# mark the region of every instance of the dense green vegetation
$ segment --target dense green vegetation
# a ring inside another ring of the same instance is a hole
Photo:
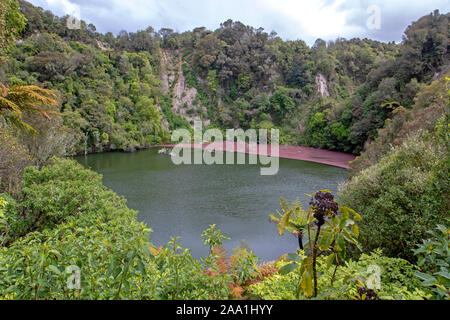
[[[64,41],[56,35],[42,34],[35,39],[31,38],[23,46],[19,46],[11,55],[17,59],[10,63],[8,72],[17,76],[9,79],[11,84],[40,83],[49,89],[58,92],[65,125],[72,130],[73,134],[78,138],[76,142],[76,152],[98,151],[119,149],[132,150],[138,147],[161,143],[167,137],[161,122],[161,115],[157,106],[159,80],[157,74],[157,67],[148,52],[106,54],[80,42]]]
[[[401,257],[411,261],[415,260],[412,250],[421,240],[426,237],[426,232],[442,221],[450,212],[448,193],[448,177],[439,176],[438,172],[448,172],[449,167],[448,158],[448,149],[442,144],[431,139],[425,140],[417,135],[409,138],[399,147],[390,152],[375,165],[363,171],[341,188],[340,200],[345,204],[350,205],[363,216],[364,220],[361,225],[361,242],[364,249],[368,251],[382,247],[387,255]],[[441,125],[446,132],[448,140],[448,130],[447,125]]]
[[[95,27],[82,22],[80,31],[66,28],[67,17],[60,18],[28,3],[1,0],[0,8],[0,299],[411,299],[450,299],[449,252],[449,62],[448,15],[435,12],[408,26],[402,45],[382,43],[366,39],[341,39],[328,43],[319,39],[311,49],[303,41],[284,41],[275,35],[229,20],[214,32],[201,28],[180,34],[169,29],[122,32],[117,36],[97,33]],[[260,265],[259,259],[246,249],[238,248],[229,256],[221,244],[228,239],[213,225],[200,236],[211,251],[207,257],[197,260],[173,238],[165,247],[155,248],[150,241],[151,229],[136,220],[136,213],[128,208],[125,200],[103,186],[101,176],[63,157],[74,154],[115,150],[131,151],[167,141],[171,130],[190,127],[195,116],[211,127],[280,128],[282,143],[306,145],[361,154],[352,164],[351,178],[341,187],[337,199],[326,190],[312,194],[309,209],[281,200],[281,213],[271,216],[281,236],[287,231],[298,236],[299,251],[282,256],[274,263]],[[76,277],[79,270],[81,274],[79,286]]]
[[[376,251],[368,255],[364,253],[358,261],[347,260],[335,273],[335,268],[327,265],[326,257],[320,257],[318,270],[321,274],[319,281],[319,287],[322,289],[317,298],[319,299],[342,300],[352,299],[357,300],[365,300],[362,296],[358,294],[358,290],[373,274],[371,273],[370,266],[378,266],[381,271],[381,288],[377,293],[377,299],[392,300],[416,300],[429,299],[433,296],[425,290],[420,288],[420,280],[413,275],[418,268],[404,260],[396,258],[389,258],[382,256],[380,252]],[[297,283],[302,279],[297,272],[293,272],[286,275],[276,275],[249,287],[249,292],[264,300],[293,300],[299,298],[296,294]],[[288,262],[281,260],[274,265],[281,269],[286,266]],[[334,276],[335,279],[333,285],[329,284]],[[301,291],[300,299],[306,298]]]
[[[136,213],[126,207],[125,200],[104,187],[98,174],[86,170],[72,161],[55,159],[53,164],[40,171],[31,167],[26,170],[24,177],[23,200],[17,204],[6,198],[6,211],[3,217],[10,229],[5,242],[11,244],[0,249],[0,293],[1,297],[16,299],[175,299],[193,299],[226,298],[228,293],[226,285],[221,285],[221,277],[209,277],[203,273],[204,266],[191,258],[188,251],[181,249],[175,240],[164,248],[156,250],[149,241],[150,229],[136,220]],[[65,270],[71,266],[82,266],[81,290],[68,290],[66,284],[72,273]]]
[[[66,28],[67,17],[61,18],[21,0],[21,11],[27,19],[21,42],[13,49],[1,80],[11,84],[38,84],[57,92],[65,126],[71,129],[76,138],[74,152],[96,152],[106,150],[130,150],[158,143],[168,139],[166,130],[189,126],[193,118],[203,119],[207,123],[220,128],[239,127],[245,128],[278,127],[282,133],[281,142],[358,153],[362,151],[366,142],[376,139],[377,131],[400,105],[409,110],[414,103],[414,98],[423,84],[446,72],[448,65],[448,14],[433,13],[412,24],[406,31],[404,42],[400,45],[382,43],[366,39],[340,39],[327,43],[319,38],[311,49],[302,41],[283,41],[274,33],[268,34],[262,29],[256,29],[231,20],[224,22],[219,29],[212,31],[201,28],[179,34],[170,29],[162,29],[158,32],[151,28],[133,33],[122,32],[116,36],[96,32],[96,27],[82,22],[79,31]],[[177,84],[195,90],[179,92]]]

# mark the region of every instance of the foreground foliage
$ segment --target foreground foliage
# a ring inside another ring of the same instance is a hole
[[[450,229],[448,225],[450,225],[450,220],[447,220],[447,225],[448,226],[438,225],[436,229],[428,231],[432,238],[423,241],[414,252],[419,258],[418,264],[424,272],[416,272],[417,277],[422,280],[422,286],[431,288],[439,299],[450,299],[450,256],[449,252],[450,248]]]
[[[284,274],[289,273],[300,267],[301,279],[297,286],[296,295],[299,296],[301,290],[306,297],[318,297],[318,282],[317,259],[324,253],[330,253],[327,260],[327,266],[335,265],[335,274],[340,264],[346,259],[346,242],[358,246],[359,229],[356,222],[361,220],[360,215],[350,208],[339,206],[330,192],[326,191],[320,191],[312,195],[309,209],[306,213],[298,204],[294,204],[294,208],[289,209],[288,205],[283,199],[280,201],[284,215],[279,214],[280,218],[271,217],[271,219],[278,222],[279,235],[283,235],[285,229],[290,230],[299,236],[300,250],[303,250],[302,237],[303,235],[307,236],[307,248],[308,256],[300,258],[294,254],[287,255],[289,259],[292,259],[292,263],[283,267],[280,271]],[[333,275],[331,282],[331,286],[335,279]],[[291,219],[291,214],[296,217]]]
[[[354,209],[360,213],[362,217],[360,242],[365,252],[380,248],[389,256],[404,258],[412,262],[416,260],[412,251],[421,240],[427,238],[427,231],[444,219],[449,216],[448,187],[449,178],[448,173],[448,144],[439,142],[440,138],[436,136],[427,139],[417,133],[399,147],[393,150],[384,157],[375,165],[363,171],[341,187],[339,198],[343,204],[352,205]],[[448,141],[448,126],[445,122],[438,130]]]
[[[331,300],[352,300],[358,297],[358,289],[361,288],[361,284],[366,285],[368,279],[378,274],[373,270],[380,271],[380,289],[375,290],[380,299],[393,300],[401,299],[406,300],[419,300],[432,298],[432,295],[425,289],[419,289],[420,285],[420,281],[414,276],[414,272],[417,271],[417,267],[402,259],[391,258],[383,257],[381,251],[376,251],[371,254],[363,254],[358,261],[349,260],[343,263],[334,275],[334,268],[327,265],[327,257],[323,256],[318,259],[318,272],[322,274],[319,280],[319,287],[323,289],[316,299]],[[297,285],[301,278],[300,274],[295,271],[285,275],[277,274],[272,276],[259,283],[249,286],[248,291],[260,299],[269,300],[285,300],[305,299],[309,298],[300,291],[300,297],[296,297],[296,291]],[[291,263],[282,258],[274,266],[280,269]],[[330,285],[332,277],[335,276],[335,281]],[[301,251],[299,257],[306,257]]]
[[[204,273],[204,266],[198,261],[192,259],[188,250],[182,250],[175,240],[157,251],[149,241],[150,229],[136,220],[136,213],[126,207],[125,200],[103,186],[99,175],[84,169],[70,160],[55,160],[54,164],[45,168],[41,172],[30,167],[25,174],[24,201],[15,208],[11,208],[4,213],[4,218],[13,231],[9,237],[9,245],[0,249],[0,297],[11,299],[209,299],[223,299],[228,297],[229,289],[221,277],[210,277]],[[68,283],[73,283],[76,270],[80,271],[80,288],[68,289]],[[17,213],[21,206],[28,208],[25,212]]]

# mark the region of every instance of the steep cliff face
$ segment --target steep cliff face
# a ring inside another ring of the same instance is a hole
[[[321,95],[323,97],[329,97],[330,95],[329,93],[327,80],[325,76],[323,74],[319,73],[318,75],[317,73],[315,80],[317,91],[317,93]]]
[[[171,64],[171,61],[169,61],[170,56],[167,54],[165,50],[160,50],[160,72],[161,88],[164,94],[170,93],[169,92],[169,71],[168,69]]]
[[[176,114],[187,120],[191,125],[195,121],[202,121],[203,125],[207,126],[210,125],[211,121],[207,119],[203,119],[201,115],[206,112],[206,108],[197,104],[197,98],[198,92],[196,88],[189,87],[186,82],[182,67],[183,62],[182,58],[177,52],[173,52],[166,50],[161,50],[161,88],[165,94],[171,95],[172,111]]]

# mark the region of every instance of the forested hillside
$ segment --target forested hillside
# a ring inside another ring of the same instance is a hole
[[[309,146],[356,153],[362,152],[365,143],[377,138],[377,132],[400,106],[410,109],[420,88],[443,75],[448,69],[448,16],[435,12],[407,27],[403,44],[383,43],[366,39],[340,39],[327,43],[319,38],[311,48],[302,41],[282,41],[275,32],[269,33],[228,19],[215,32],[200,28],[180,34],[170,29],[155,30],[151,28],[133,33],[123,31],[118,35],[97,33],[94,25],[81,22],[81,30],[69,30],[66,25],[67,17],[60,18],[20,0],[21,10],[27,19],[26,26],[16,47],[11,53],[8,63],[0,80],[12,84],[38,84],[58,93],[59,110],[64,114],[64,124],[75,138],[73,152],[97,152],[107,150],[131,150],[168,140],[168,131],[180,127],[190,127],[195,119],[203,121],[205,125],[221,128],[280,128],[282,135],[280,143]]]

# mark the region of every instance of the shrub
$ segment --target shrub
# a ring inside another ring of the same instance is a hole
[[[446,198],[437,199],[431,186],[436,183],[436,176],[433,172],[434,168],[441,167],[446,156],[444,151],[439,149],[432,141],[426,143],[420,136],[416,135],[408,139],[402,146],[392,150],[375,165],[363,171],[341,187],[339,194],[339,200],[342,204],[350,206],[360,213],[362,217],[360,242],[366,253],[380,247],[388,256],[405,258],[410,261],[416,261],[412,251],[420,240],[426,237],[426,231],[440,220],[442,216],[448,216],[448,212],[443,204]],[[429,209],[430,199],[436,199],[438,203],[433,204],[433,210]],[[448,175],[442,179],[448,179]]]
[[[336,278],[332,287],[330,287],[330,280],[333,276],[334,271],[334,267],[327,267],[327,257],[323,256],[318,259],[318,270],[322,275],[319,279],[319,286],[326,288],[317,298],[319,299],[340,300],[347,300],[351,299],[356,295],[359,288],[358,283],[351,278],[358,278],[367,281],[373,274],[373,267],[377,267],[380,272],[380,290],[374,289],[380,299],[389,300],[399,299],[404,300],[416,300],[429,299],[432,295],[426,290],[417,289],[420,281],[413,275],[417,268],[406,260],[394,258],[390,258],[383,256],[381,251],[376,251],[370,254],[363,254],[358,261],[347,261],[339,268],[335,276]],[[248,291],[260,299],[267,300],[292,300],[296,299],[295,293],[300,276],[299,272],[292,272],[286,275],[276,274],[259,283],[249,286]],[[290,263],[284,259],[277,262],[274,267],[281,269]],[[306,299],[305,295],[301,295],[299,299]]]
[[[43,228],[41,232],[32,232],[0,250],[0,295],[16,299],[100,299],[130,297],[152,297],[150,288],[154,288],[154,284],[141,274],[154,271],[155,267],[150,262],[148,253],[148,236],[150,229],[135,220],[135,212],[127,208],[124,200],[102,186],[100,176],[84,169],[70,160],[54,160],[54,164],[40,171],[28,168],[25,177],[25,203],[35,202],[30,209],[40,217],[37,227]],[[81,290],[69,290],[66,283],[72,274],[64,272],[70,265],[81,268]],[[146,294],[141,289],[147,289]]]
[[[16,137],[4,130],[0,130],[0,191],[5,191],[11,194],[19,195],[22,183],[22,177],[24,170],[27,166],[31,165],[33,160],[25,147],[19,144]]]
[[[399,146],[412,134],[418,131],[424,132],[428,130],[432,131],[440,117],[441,118],[449,103],[449,96],[441,93],[448,91],[449,87],[449,83],[448,78],[442,77],[441,79],[423,87],[417,95],[413,109],[408,109],[401,107],[394,110],[392,119],[386,119],[384,128],[378,130],[378,137],[372,142],[366,144],[364,153],[351,163],[352,169],[355,174],[368,167],[375,164],[384,156],[388,153],[393,146]]]
[[[449,252],[450,232],[450,228],[448,227],[450,220],[447,220],[446,226],[442,225],[438,225],[435,231],[429,231],[431,238],[423,241],[414,252],[419,258],[418,264],[424,272],[416,272],[415,275],[422,280],[422,286],[432,289],[435,294],[436,298],[443,299],[450,299],[450,257]]]
[[[233,250],[233,254],[230,258],[229,264],[230,266],[230,273],[233,279],[236,284],[242,285],[246,282],[252,280],[258,274],[257,270],[258,264],[258,259],[253,253],[244,248],[237,248]]]
[[[203,240],[204,245],[209,246],[211,252],[216,245],[222,245],[224,239],[229,239],[227,236],[223,235],[221,231],[220,230],[216,230],[216,225],[210,225],[210,227],[202,232],[201,237]]]
[[[190,252],[181,248],[174,239],[162,249],[155,249],[149,239],[150,228],[136,221],[136,212],[126,207],[125,200],[103,186],[100,175],[84,169],[70,160],[62,160],[54,159],[54,164],[46,167],[41,171],[34,169],[28,169],[25,175],[24,202],[36,216],[38,223],[33,227],[41,231],[27,230],[32,232],[11,242],[8,247],[0,247],[0,297],[11,299],[223,299],[228,297],[229,291],[224,278],[207,276],[205,266],[190,256]],[[75,280],[79,270],[79,287]]]
[[[7,219],[11,225],[10,236],[10,241],[31,231],[40,231],[46,228],[51,228],[63,222],[70,216],[82,214],[89,212],[95,212],[102,209],[103,203],[97,197],[106,192],[106,188],[101,184],[102,179],[101,176],[91,171],[85,170],[80,165],[68,160],[59,160],[55,158],[52,166],[45,167],[41,170],[31,167],[26,168],[23,177],[23,182],[22,193],[20,197],[22,200],[14,207],[10,207],[7,211]]]

